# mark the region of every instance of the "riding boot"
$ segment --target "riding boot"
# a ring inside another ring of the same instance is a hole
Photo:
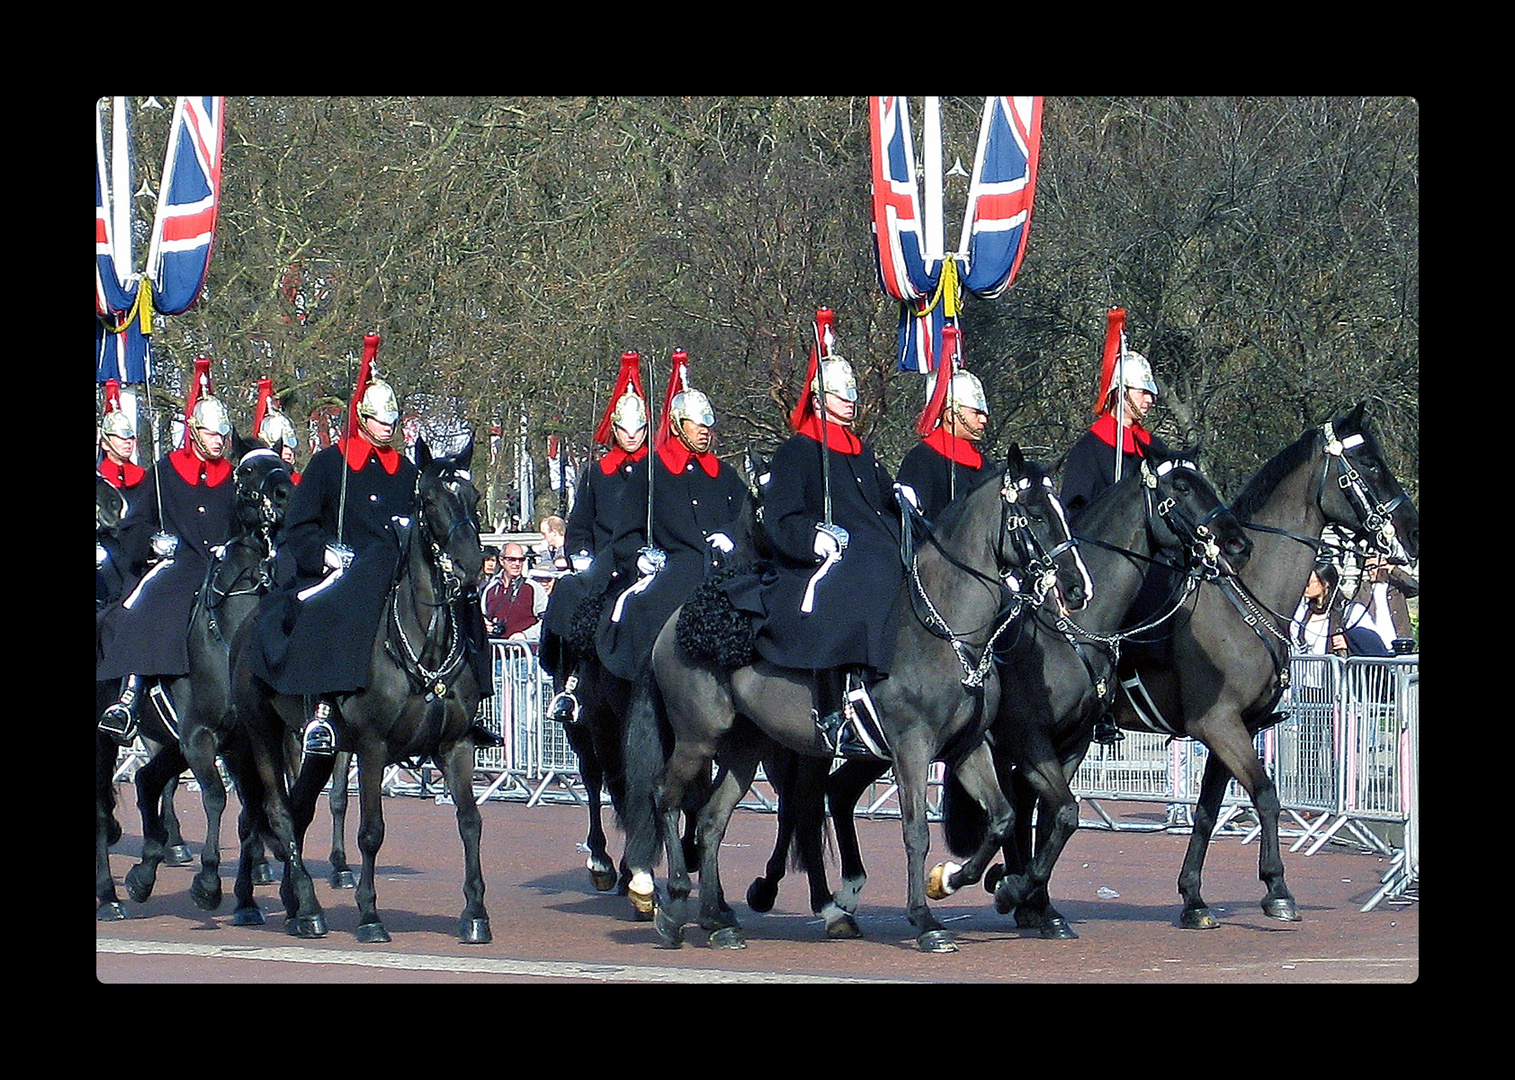
[[[303,748],[305,754],[327,756],[334,755],[336,747],[336,735],[330,720],[332,706],[324,699],[320,699],[316,703],[312,717],[303,728]]]
[[[890,760],[890,755],[884,747],[881,726],[862,673],[851,669],[832,669],[817,673],[817,712],[836,703],[839,707],[816,720],[817,726],[826,744],[837,757],[857,757]]]
[[[123,679],[120,698],[103,711],[98,722],[98,728],[120,746],[129,746],[135,738],[138,730],[138,713],[142,679],[138,674],[130,674]]]
[[[577,721],[581,703],[574,693],[578,683],[577,674],[570,674],[565,681],[563,690],[556,695],[549,704],[546,718],[567,725]]]
[[[1093,734],[1093,740],[1102,745],[1115,745],[1125,739],[1125,734],[1115,723],[1109,713],[1101,715],[1094,725]]]

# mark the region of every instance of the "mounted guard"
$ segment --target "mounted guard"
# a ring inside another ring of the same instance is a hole
[[[264,377],[259,379],[253,429],[256,436],[261,442],[276,453],[291,468],[291,479],[298,484],[302,474],[292,471],[300,443],[296,427],[286,414],[281,411],[277,399],[273,394],[271,379]]]
[[[957,327],[949,325],[942,328],[944,360],[927,380],[927,403],[916,426],[922,440],[904,456],[897,478],[903,493],[929,522],[933,520],[957,494],[970,488],[992,468],[978,446],[985,437],[989,408],[981,381],[961,366],[958,357],[960,336]],[[942,370],[951,372],[950,378],[941,378]]]
[[[225,406],[213,393],[209,358],[197,358],[186,406],[184,439],[178,448],[159,459],[141,480],[120,530],[122,550],[134,574],[140,575],[135,588],[102,617],[96,680],[121,679],[121,695],[100,716],[99,729],[121,745],[129,745],[137,733],[141,694],[162,679],[188,673],[187,630],[192,606],[209,566],[211,549],[228,541],[234,521],[233,465],[226,457],[233,434]]]

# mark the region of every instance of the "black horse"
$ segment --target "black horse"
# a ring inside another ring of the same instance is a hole
[[[990,734],[998,776],[1016,808],[1016,831],[1006,849],[1005,873],[992,869],[984,876],[1001,912],[1015,911],[1017,926],[1037,928],[1045,939],[1077,938],[1066,918],[1051,905],[1047,885],[1058,858],[1078,825],[1078,803],[1070,785],[1090,745],[1094,726],[1117,692],[1116,660],[1124,641],[1165,637],[1176,622],[1186,618],[1200,583],[1245,567],[1253,546],[1238,520],[1192,463],[1151,454],[1140,470],[1106,490],[1080,516],[1076,536],[1095,585],[1093,599],[1075,619],[1042,604],[999,658],[1001,677],[1014,690],[1003,694]],[[966,855],[978,849],[986,824],[949,773],[943,789],[944,836],[951,851]],[[1139,597],[1145,598],[1136,626],[1127,621]],[[1039,807],[1033,841],[1032,808]]]
[[[421,453],[415,521],[403,532],[404,549],[397,578],[387,597],[383,622],[375,638],[367,688],[338,696],[342,739],[358,756],[362,870],[355,894],[360,917],[357,937],[366,944],[391,940],[376,909],[375,867],[384,832],[381,786],[385,765],[429,757],[439,764],[454,801],[465,863],[459,939],[467,944],[491,941],[480,860],[481,813],[471,795],[476,741],[488,738],[474,720],[487,688],[477,676],[470,652],[485,640],[481,612],[469,590],[482,566],[477,514],[478,494],[467,471],[473,452],[472,440],[457,456],[434,459]],[[238,779],[239,788],[284,865],[281,897],[286,909],[286,932],[313,939],[326,934],[325,918],[303,858],[304,835],[314,815],[315,804],[334,767],[334,756],[306,756],[291,792],[284,782],[290,731],[300,729],[308,715],[304,696],[278,694],[251,673],[246,650],[256,647],[249,620],[233,644],[232,679],[236,715],[250,742],[251,767]],[[264,920],[252,894],[251,868],[245,844],[235,887],[238,924],[258,924]]]
[[[162,812],[170,802],[170,784],[188,767],[199,783],[206,820],[206,836],[201,852],[201,867],[189,887],[192,899],[202,910],[213,911],[221,904],[219,833],[228,795],[217,760],[238,753],[238,730],[230,714],[229,644],[242,624],[254,611],[269,585],[276,535],[294,487],[288,466],[273,451],[258,449],[242,457],[234,473],[236,510],[234,535],[212,557],[194,605],[188,629],[189,672],[150,692],[142,712],[144,736],[158,749],[136,775],[137,798],[143,824],[143,844],[140,859],[126,875],[125,884],[132,901],[142,903],[152,895],[159,865],[166,862],[174,844]]]
[[[1233,775],[1248,792],[1260,822],[1259,879],[1267,886],[1261,909],[1271,918],[1298,921],[1297,905],[1285,882],[1278,837],[1279,797],[1253,742],[1258,731],[1276,719],[1275,711],[1289,676],[1290,622],[1329,523],[1367,540],[1388,559],[1409,562],[1418,557],[1418,512],[1395,477],[1358,404],[1351,412],[1306,433],[1264,465],[1232,503],[1235,513],[1255,536],[1253,556],[1238,575],[1222,575],[1198,589],[1189,612],[1155,650],[1126,649],[1120,674],[1153,708],[1135,708],[1130,691],[1117,697],[1117,722],[1131,730],[1156,730],[1201,741],[1208,751],[1194,823],[1177,887],[1184,902],[1179,924],[1185,928],[1212,928],[1218,923],[1200,893],[1202,867],[1227,784]]]
[[[992,658],[993,644],[1012,624],[1023,600],[1006,586],[1000,575],[1024,576],[1039,595],[1056,586],[1076,607],[1083,603],[1088,581],[1045,473],[1012,446],[1002,475],[992,475],[945,513],[925,547],[906,559],[908,599],[914,616],[901,618],[894,670],[872,692],[893,757],[900,794],[909,888],[908,914],[924,951],[952,951],[956,940],[931,914],[926,901],[924,860],[930,843],[924,805],[928,770],[933,759],[951,761],[995,822],[994,840],[958,873],[957,887],[979,878],[1010,826],[1010,808],[998,786],[982,736],[1000,694]],[[651,799],[661,822],[669,865],[666,902],[659,903],[654,923],[665,943],[681,943],[691,885],[681,845],[670,842],[685,789],[720,759],[715,791],[700,814],[697,833],[701,854],[699,919],[716,947],[744,947],[741,929],[721,893],[718,859],[720,842],[733,810],[750,785],[759,762],[775,742],[813,758],[831,756],[812,720],[812,673],[779,668],[762,660],[734,669],[686,656],[678,643],[677,611],[660,633],[653,652],[654,709],[633,710],[627,746],[662,747],[654,729],[660,719],[671,729],[672,753],[628,768],[628,776],[659,775]]]

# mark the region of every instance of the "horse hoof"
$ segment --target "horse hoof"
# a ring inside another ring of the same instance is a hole
[[[826,934],[829,939],[862,939],[863,935],[855,918],[849,913],[842,914],[826,922]]]
[[[917,941],[921,951],[929,953],[948,953],[957,951],[958,947],[954,936],[951,932],[944,929],[935,929],[919,935]]]
[[[255,886],[260,885],[270,885],[275,883],[275,879],[272,874],[270,867],[267,863],[259,863],[253,869],[251,875],[252,882]]]
[[[163,863],[168,866],[173,867],[185,865],[193,861],[194,856],[187,845],[180,844],[166,848],[164,854]]]
[[[358,942],[365,944],[390,943],[391,938],[384,926],[378,922],[361,924],[358,928],[356,935]]]
[[[1284,921],[1297,922],[1302,920],[1293,899],[1285,897],[1265,900],[1262,903],[1262,910],[1267,917]]]
[[[649,915],[653,913],[655,906],[655,898],[653,888],[649,882],[644,885],[634,879],[628,889],[627,895],[638,915]]]
[[[1043,921],[1040,930],[1040,938],[1047,940],[1074,940],[1079,937],[1073,930],[1067,919],[1060,916]]]
[[[266,920],[263,911],[255,905],[239,908],[234,912],[232,922],[236,926],[251,926],[264,925]]]
[[[150,898],[155,886],[155,876],[144,871],[140,863],[127,873],[124,882],[131,900],[136,903],[142,903]]]
[[[746,901],[750,910],[760,913],[770,912],[775,902],[778,889],[777,885],[765,878],[759,878],[754,880],[747,890]]]
[[[460,921],[459,936],[460,942],[466,944],[486,944],[493,941],[488,918],[464,918]]]
[[[662,905],[654,903],[652,915],[655,930],[665,945],[674,948],[682,947],[684,938],[683,926],[667,914],[666,910]]]
[[[216,911],[222,903],[223,894],[219,879],[215,878],[210,886],[203,885],[198,877],[191,884],[189,891],[192,899],[196,906],[205,911]]]
[[[333,889],[355,889],[356,883],[356,877],[353,871],[349,870],[334,871],[330,876],[329,882]]]
[[[108,901],[97,906],[97,921],[103,922],[110,921],[120,921],[128,918],[125,906],[120,901]]]
[[[1218,928],[1219,922],[1209,908],[1196,908],[1194,909],[1185,909],[1182,913],[1180,920],[1180,928],[1205,930]]]
[[[710,934],[709,944],[711,948],[730,950],[746,949],[745,936],[739,927],[723,927]]]
[[[595,890],[601,892],[608,892],[614,890],[617,886],[618,877],[614,870],[598,870],[590,867],[590,877],[591,883]]]
[[[928,897],[933,900],[942,900],[956,891],[951,885],[949,879],[962,869],[960,865],[950,861],[945,863],[938,864],[931,870],[926,885],[926,892]]]
[[[327,932],[324,915],[317,915],[291,918],[286,921],[286,934],[304,939],[316,939],[324,937]]]

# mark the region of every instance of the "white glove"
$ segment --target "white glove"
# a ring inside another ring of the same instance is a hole
[[[593,560],[587,551],[582,551],[570,557],[570,563],[574,572],[583,572],[589,569],[592,564]]]
[[[724,533],[717,532],[709,535],[706,539],[708,544],[716,549],[723,554],[728,554],[734,550],[734,542]]]
[[[813,543],[813,551],[821,558],[839,558],[848,545],[849,535],[845,529],[837,525],[821,523],[816,526],[816,536]]]
[[[97,571],[108,559],[108,554],[107,550],[102,544],[97,541],[97,564]]]
[[[666,553],[660,549],[652,547],[644,547],[639,552],[636,564],[638,572],[645,577],[657,573],[664,565],[666,561]]]
[[[160,559],[173,559],[179,542],[178,538],[168,533],[159,531],[151,536],[151,548],[154,555]]]
[[[350,566],[353,560],[354,552],[344,545],[336,544],[329,544],[324,548],[323,561],[325,566],[332,570],[344,570]]]
[[[897,498],[902,498],[908,501],[914,509],[919,510],[919,502],[917,493],[911,486],[903,484],[895,483],[895,489]]]

